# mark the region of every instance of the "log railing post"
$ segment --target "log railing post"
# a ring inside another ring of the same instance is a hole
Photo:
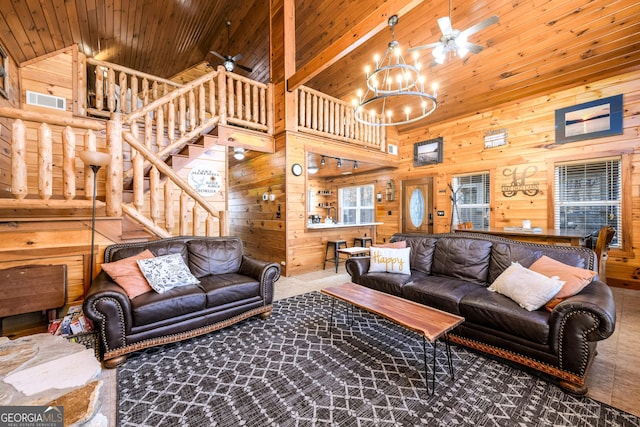
[[[111,161],[107,167],[106,172],[106,180],[105,184],[106,192],[106,214],[110,217],[117,217],[122,216],[123,167],[122,142],[122,116],[118,113],[113,113],[107,123],[107,127],[106,131],[107,137],[107,146],[108,152],[112,157]]]
[[[51,129],[49,125],[43,122],[39,128],[38,135],[38,192],[41,200],[48,200],[52,195],[52,138]]]
[[[28,180],[26,162],[26,127],[22,120],[18,119],[13,122],[12,129],[11,157],[12,175],[11,192],[14,198],[18,199],[22,199],[28,195]]]
[[[75,169],[75,163],[76,157],[75,153],[76,139],[75,134],[71,128],[72,127],[66,126],[63,132],[63,161],[62,165],[63,177],[63,198],[66,200],[72,200],[75,196],[76,192]]]
[[[84,197],[88,200],[92,200],[94,183],[93,184],[92,173],[91,165],[85,164],[84,169]],[[91,130],[87,130],[84,136],[84,149],[87,151],[96,151],[96,137],[95,133]]]
[[[227,123],[227,99],[226,76],[226,72],[223,66],[218,66],[218,83],[219,117],[219,123],[226,125]]]

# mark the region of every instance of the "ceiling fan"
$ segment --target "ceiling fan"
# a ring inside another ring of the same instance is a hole
[[[210,53],[222,60],[222,64],[228,72],[233,72],[236,66],[237,67],[249,73],[253,72],[252,68],[247,67],[237,63],[237,62],[243,58],[243,54],[238,54],[234,56],[228,55],[222,55],[215,51],[210,51]],[[231,21],[227,19],[226,23],[227,27],[227,50],[229,50],[230,35],[230,31]]]
[[[437,21],[443,36],[437,42],[408,49],[409,52],[432,48],[432,53],[435,59],[430,65],[433,66],[444,63],[449,53],[455,53],[458,57],[462,58],[469,52],[478,53],[485,48],[480,45],[468,42],[468,37],[498,22],[499,20],[498,16],[493,15],[462,31],[453,28],[451,23],[452,7],[452,3],[450,0],[449,5],[449,16],[441,17]]]

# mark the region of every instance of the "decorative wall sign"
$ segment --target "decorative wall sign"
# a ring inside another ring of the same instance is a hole
[[[555,143],[564,143],[597,138],[613,135],[618,135],[623,133],[623,94],[589,102],[570,107],[559,109],[555,111]]]
[[[190,186],[200,194],[204,196],[211,196],[217,193],[222,187],[221,176],[217,170],[209,168],[193,168],[188,175],[188,182]]]
[[[503,146],[507,144],[507,129],[502,129],[490,130],[485,132],[484,139],[484,145],[485,149]]]
[[[440,163],[442,162],[443,140],[442,136],[437,138],[414,144],[414,166],[421,166]]]
[[[504,197],[514,197],[520,190],[524,195],[531,196],[536,196],[540,191],[538,182],[532,182],[526,183],[525,181],[529,178],[535,175],[538,169],[536,166],[531,165],[526,167],[520,172],[517,167],[503,169],[503,176],[511,176],[511,183],[508,185],[502,185],[501,191]]]

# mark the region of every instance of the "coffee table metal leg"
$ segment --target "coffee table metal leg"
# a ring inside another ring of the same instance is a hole
[[[428,379],[428,369],[427,358],[426,339],[424,335],[423,337],[423,356],[424,360],[425,380],[425,386],[428,394],[430,395],[434,394],[429,390]],[[435,370],[433,373],[434,377],[435,375]]]
[[[448,333],[446,334],[445,335],[445,342],[446,346],[447,356],[449,367],[450,372],[452,380],[455,380],[453,367],[452,358],[451,354],[449,337]]]

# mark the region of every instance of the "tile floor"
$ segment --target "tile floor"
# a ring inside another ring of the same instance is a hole
[[[615,298],[617,313],[616,330],[612,336],[605,340],[598,343],[598,353],[593,363],[587,381],[589,389],[589,396],[599,401],[634,414],[640,417],[640,291],[618,288],[611,288]],[[280,299],[321,289],[325,287],[349,281],[349,276],[341,265],[339,273],[335,273],[333,269],[329,269],[292,277],[283,277],[275,284],[275,299]]]

